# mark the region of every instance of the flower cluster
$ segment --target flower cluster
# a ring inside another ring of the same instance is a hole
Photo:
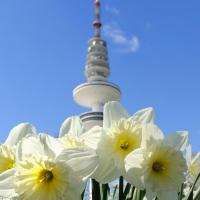
[[[117,102],[109,102],[104,107],[104,112],[103,127],[94,127],[89,130],[85,130],[80,118],[76,116],[66,119],[60,128],[59,137],[55,138],[45,133],[37,133],[36,129],[30,124],[26,123],[20,124],[12,129],[5,143],[0,145],[0,198],[14,200],[79,200],[83,199],[104,200],[108,199],[129,200],[151,200],[155,199],[162,200],[200,200],[200,152],[193,157],[191,147],[189,140],[188,131],[183,131],[175,132],[166,137],[156,124],[154,110],[150,107],[137,112],[132,116]]]

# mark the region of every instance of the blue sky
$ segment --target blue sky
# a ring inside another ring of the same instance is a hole
[[[132,113],[139,109],[149,106],[156,108],[157,122],[166,134],[179,130],[189,130],[192,145],[195,152],[200,150],[200,77],[200,61],[199,57],[200,47],[200,28],[199,24],[200,14],[199,10],[200,4],[198,0],[189,1],[183,0],[154,1],[142,0],[102,0],[102,20],[104,25],[103,36],[108,42],[111,71],[110,81],[120,85],[122,92],[122,104]],[[72,93],[73,88],[86,80],[83,73],[86,59],[87,42],[93,35],[93,30],[91,25],[93,18],[93,0],[84,1],[38,0],[9,0],[0,2],[0,142],[4,141],[10,129],[20,122],[28,121],[35,125],[39,131],[46,132],[56,135],[63,120],[71,115],[79,114],[87,110],[80,107],[73,102]]]

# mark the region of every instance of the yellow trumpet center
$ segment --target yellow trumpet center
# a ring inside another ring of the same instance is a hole
[[[110,131],[110,139],[112,139],[108,142],[113,145],[113,151],[117,153],[121,156],[124,157],[132,151],[140,147],[141,143],[141,138],[140,129],[136,123],[123,119],[116,123],[114,123]]]
[[[67,199],[66,197],[67,189],[68,191],[69,179],[68,167],[64,161],[55,161],[46,157],[41,157],[29,156],[27,155],[24,160],[17,163],[16,172],[16,192],[20,194],[24,197],[21,199],[29,199],[29,196],[38,197],[38,200],[49,199],[55,200],[58,199],[62,200]]]
[[[44,169],[44,170],[41,171],[38,178],[40,183],[48,183],[52,181],[54,177],[53,173],[52,172],[52,171]]]
[[[157,173],[160,173],[165,170],[165,168],[163,164],[164,163],[159,162],[155,161],[157,162],[154,162],[152,166],[152,170]]]
[[[127,150],[129,147],[129,142],[127,141],[123,141],[120,146],[121,149],[123,150]]]
[[[144,161],[144,163],[143,167],[146,167],[146,172],[144,172],[145,176],[145,182],[149,183],[152,190],[152,191],[156,191],[163,190],[163,188],[166,188],[166,191],[175,190],[184,182],[185,178],[185,173],[187,169],[186,164],[186,162],[183,156],[181,151],[179,151],[171,146],[165,145],[164,143],[160,143],[158,142],[151,146],[148,151],[144,158],[147,162]]]

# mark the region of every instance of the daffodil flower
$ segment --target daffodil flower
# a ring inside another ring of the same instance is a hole
[[[84,149],[65,149],[59,140],[45,134],[41,134],[38,136],[33,136],[27,137],[21,141],[18,145],[17,149],[16,162],[15,169],[12,170],[15,182],[14,190],[15,190],[19,197],[19,199],[34,200],[54,200],[61,199],[59,200],[72,199],[77,200],[81,199],[81,194],[85,186],[84,178],[90,175],[95,168],[96,164],[96,155],[91,151]],[[12,181],[8,177],[6,181],[8,186],[4,186],[5,188],[10,186],[11,188],[12,184],[8,181]]]
[[[148,124],[143,126],[142,130],[144,137],[147,137],[143,141],[141,148],[131,153],[126,157],[125,161],[125,165],[127,173],[126,177],[128,182],[142,190],[146,189],[146,199],[151,200],[157,196],[159,200],[177,199],[178,191],[181,185],[185,180],[185,174],[187,170],[186,160],[183,155],[181,150],[184,150],[188,144],[188,132],[185,131],[181,132],[177,132],[168,137],[164,138],[164,135],[160,129],[156,125],[152,124]]]
[[[99,136],[101,133],[101,128],[97,126],[92,128],[91,129],[86,131],[84,128],[83,124],[79,116],[74,116],[65,120],[61,126],[59,134],[59,139],[66,149],[71,148],[90,148],[91,145],[88,146],[86,141],[87,141],[88,136],[90,138],[94,136]],[[95,142],[94,140],[93,142]]]
[[[154,122],[154,112],[152,108],[149,108],[138,111],[135,115],[131,116],[127,113],[125,109],[117,102],[108,102],[104,107],[104,111],[103,128],[95,131],[97,132],[86,137],[85,144],[96,150],[97,154],[99,157],[99,163],[97,168],[94,174],[93,173],[93,178],[102,183],[107,183],[113,180],[122,175],[125,176],[124,160],[127,155],[136,149],[140,148],[142,140],[142,132],[141,128],[142,124]]]
[[[16,147],[18,143],[23,138],[29,135],[33,135],[37,134],[35,129],[31,124],[27,123],[21,123],[12,129],[9,134],[7,139],[6,139],[5,143],[0,145],[0,196],[6,197],[9,198],[10,196],[15,194],[14,190],[12,189],[14,181],[12,178],[13,172],[13,168],[16,162]],[[11,181],[12,179],[11,184],[8,184],[7,180]]]
[[[200,172],[200,155],[199,151],[192,159],[192,150],[191,145],[188,145],[187,149],[186,147],[186,159],[188,167],[188,181],[192,184],[194,183],[197,177]],[[200,180],[199,180],[196,185],[196,188],[199,188],[200,186]]]
[[[76,116],[74,116],[65,120],[61,126],[59,134],[59,139],[63,144],[65,147],[66,148],[76,148],[83,147],[84,145],[84,139],[83,135],[84,131],[83,125],[81,120],[80,117]]]

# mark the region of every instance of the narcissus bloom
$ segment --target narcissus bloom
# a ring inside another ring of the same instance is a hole
[[[108,102],[104,107],[104,111],[103,128],[98,130],[95,134],[88,135],[85,141],[86,144],[92,148],[95,149],[99,157],[99,163],[98,167],[93,176],[96,180],[102,183],[107,183],[115,179],[119,176],[125,174],[124,165],[124,160],[127,155],[131,152],[139,148],[143,139],[141,125],[147,123],[154,123],[154,113],[152,108],[149,108],[141,110],[131,117],[125,110],[118,102]]]
[[[19,195],[20,199],[29,200],[54,200],[61,199],[59,200],[70,199],[77,199],[77,200],[81,198],[81,194],[85,186],[84,180],[85,176],[89,176],[94,169],[96,165],[96,155],[91,151],[83,149],[71,149],[65,150],[61,144],[58,140],[50,136],[42,134],[37,137],[30,137],[25,139],[18,145],[17,154],[17,158],[15,178],[15,190]]]
[[[85,141],[87,141],[87,138],[93,137],[95,135],[100,135],[101,133],[101,128],[99,127],[94,127],[89,130],[85,131],[83,125],[83,124],[79,116],[74,116],[65,120],[62,125],[60,129],[59,135],[59,139],[66,149],[73,148],[89,148],[89,147]]]
[[[15,156],[16,146],[19,141],[24,137],[28,135],[36,134],[36,132],[35,128],[31,125],[27,123],[22,123],[13,128],[10,132],[7,139],[6,139],[5,143],[0,145],[0,174],[4,172],[9,169],[13,168],[13,167],[15,163]]]
[[[14,191],[11,189],[9,189],[13,187],[7,188],[5,188],[5,184],[6,185],[9,183],[5,182],[5,177],[10,177],[10,180],[14,171],[10,170],[14,167],[16,160],[16,146],[21,139],[29,135],[34,135],[36,134],[36,130],[35,129],[31,124],[25,123],[21,123],[12,129],[9,134],[7,139],[6,139],[5,143],[0,145],[0,196],[11,197],[9,196],[14,194]]]
[[[146,198],[149,200],[157,196],[160,200],[178,199],[177,193],[181,185],[185,180],[185,173],[187,170],[186,162],[182,153],[180,149],[184,149],[188,143],[188,132],[178,132],[171,135],[170,137],[164,138],[164,136],[160,129],[154,124],[143,125],[142,133],[147,137],[142,144],[141,148],[131,153],[126,157],[125,161],[125,165],[127,173],[127,179],[130,183],[134,185],[140,189],[146,189]]]
[[[192,152],[191,145],[188,145],[187,149],[186,147],[186,157],[188,168],[188,180],[190,183],[194,183],[197,177],[200,172],[200,155],[199,151],[192,159]],[[199,180],[196,185],[197,186],[196,188],[200,187],[200,180]]]
[[[76,148],[83,147],[84,145],[84,138],[83,136],[84,130],[81,119],[77,116],[73,116],[65,120],[61,126],[59,136],[60,141],[62,142],[66,149],[67,148]]]

